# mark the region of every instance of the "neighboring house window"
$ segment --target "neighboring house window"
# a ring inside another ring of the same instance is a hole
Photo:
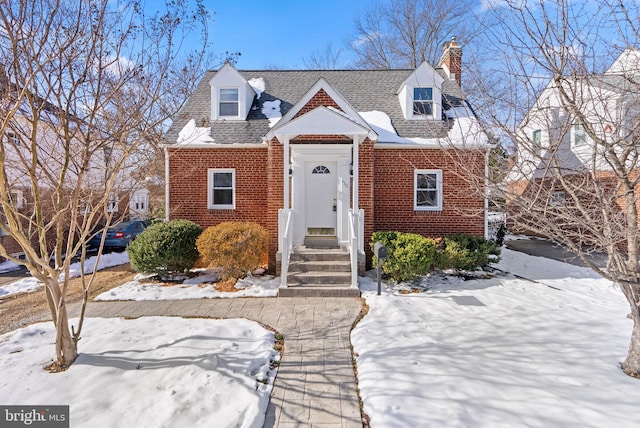
[[[10,192],[11,202],[15,208],[20,209],[22,209],[24,205],[24,199],[23,192],[20,190],[13,190]]]
[[[138,193],[138,192],[133,195],[130,206],[132,210],[139,214],[143,214],[148,213],[148,193]]]
[[[532,134],[532,139],[533,143],[534,153],[539,156],[542,154],[542,137],[541,130],[534,130]]]
[[[85,201],[81,201],[79,205],[79,214],[85,215],[90,213],[91,211],[91,204]]]
[[[418,211],[422,210],[427,211],[431,210],[434,211],[442,209],[442,170],[415,170],[414,175],[414,209]]]
[[[561,207],[565,205],[566,195],[564,191],[555,191],[550,194],[549,201],[549,205],[555,207]]]
[[[208,174],[209,193],[208,204],[208,209],[235,209],[235,169],[209,169]]]
[[[417,87],[413,89],[413,115],[426,115],[430,116],[433,115],[433,88],[427,87]]]
[[[15,145],[20,145],[21,143],[20,139],[19,138],[15,133],[9,131],[6,133],[7,141]]]
[[[574,125],[573,130],[573,145],[576,146],[580,146],[585,144],[586,142],[586,136],[585,132],[584,127],[582,124],[578,123]]]
[[[239,113],[239,97],[238,88],[221,88],[219,92],[219,116],[233,117],[237,117]]]
[[[107,212],[110,213],[118,212],[118,206],[119,200],[117,196],[110,196],[110,197],[107,203]]]

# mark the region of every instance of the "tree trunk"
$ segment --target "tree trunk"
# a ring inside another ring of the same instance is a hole
[[[622,283],[621,287],[630,304],[631,311],[630,316],[633,321],[633,327],[630,345],[627,356],[621,364],[622,370],[628,375],[633,377],[640,378],[640,291],[640,284]]]
[[[55,370],[65,370],[74,362],[77,357],[77,342],[73,337],[70,330],[68,316],[66,308],[66,302],[56,279],[50,279],[46,289],[47,298],[52,315],[52,319],[56,330],[56,339],[55,343],[56,359]]]

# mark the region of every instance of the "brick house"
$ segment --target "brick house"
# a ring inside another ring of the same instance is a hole
[[[227,63],[218,70],[208,72],[166,134],[167,219],[189,219],[206,228],[224,221],[254,221],[269,230],[269,269],[281,275],[283,288],[295,282],[291,272],[295,255],[311,247],[334,247],[342,249],[349,263],[347,286],[357,287],[357,272],[362,273],[371,256],[369,242],[372,232],[382,230],[410,231],[429,236],[440,236],[459,232],[483,236],[486,229],[485,199],[482,195],[488,146],[488,141],[460,88],[462,50],[454,40],[446,43],[443,55],[437,68],[426,62],[415,69],[371,70],[284,70],[240,71]]]

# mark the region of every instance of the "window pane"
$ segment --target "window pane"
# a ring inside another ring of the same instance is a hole
[[[585,132],[584,128],[582,124],[575,124],[574,127],[575,141],[575,145],[581,145],[585,143]]]
[[[213,205],[233,205],[233,189],[213,189]]]
[[[534,130],[533,133],[532,138],[534,143],[541,143],[541,130]]]
[[[214,188],[231,188],[233,185],[233,174],[230,172],[226,173],[215,173],[214,176],[214,185],[213,183]]]
[[[432,88],[414,88],[414,101],[432,101]]]
[[[233,88],[235,89],[220,89],[220,101],[238,101],[238,89]]]
[[[433,190],[418,190],[417,193],[417,206],[437,206],[437,191]]]
[[[425,115],[432,115],[432,106],[431,102],[416,102],[418,101],[414,102],[413,111],[414,114]]]
[[[238,116],[238,103],[236,102],[221,102],[219,105],[219,115],[222,116]]]
[[[417,188],[420,189],[431,189],[435,190],[437,187],[437,181],[436,174],[418,174],[418,179]]]

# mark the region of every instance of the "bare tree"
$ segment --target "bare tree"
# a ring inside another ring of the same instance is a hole
[[[65,369],[76,359],[88,290],[94,277],[82,274],[85,293],[80,318],[76,326],[70,326],[66,305],[71,259],[79,254],[84,265],[87,242],[98,224],[109,224],[114,194],[131,187],[131,178],[141,159],[141,150],[158,142],[165,124],[176,112],[196,84],[202,71],[203,50],[206,43],[207,13],[199,1],[192,10],[185,0],[169,1],[163,10],[150,15],[140,2],[133,0],[108,1],[15,0],[0,3],[0,86],[1,92],[0,143],[0,230],[11,237],[27,258],[19,261],[5,245],[0,246],[0,256],[25,265],[34,278],[42,282],[56,329],[56,360],[52,368]],[[188,55],[179,49],[186,37],[195,37],[204,41],[201,50]]]
[[[455,36],[464,44],[468,43],[477,33],[479,29],[477,18],[473,14],[478,2],[467,0],[389,0],[383,1],[379,0],[364,12],[363,16],[355,21],[355,36],[349,47],[357,54],[356,66],[363,68],[414,68],[426,61],[436,65],[442,52],[441,44]]]
[[[319,70],[333,70],[338,68],[339,59],[342,49],[339,48],[335,49],[331,43],[327,43],[323,49],[318,51],[315,51],[307,57],[302,59],[305,68]]]
[[[638,5],[616,0],[600,0],[593,2],[575,2],[568,0],[530,2],[502,0],[487,4],[493,7],[488,11],[497,24],[486,36],[486,47],[493,50],[495,60],[490,68],[485,64],[471,73],[484,83],[482,108],[477,109],[495,134],[512,143],[517,155],[514,166],[507,178],[506,195],[510,226],[550,238],[575,253],[596,272],[618,284],[629,303],[633,327],[630,348],[621,368],[630,376],[640,377],[640,245],[638,208],[640,197],[640,51],[635,47],[640,41],[640,12]],[[595,264],[590,254],[601,251],[607,254],[606,266]]]

